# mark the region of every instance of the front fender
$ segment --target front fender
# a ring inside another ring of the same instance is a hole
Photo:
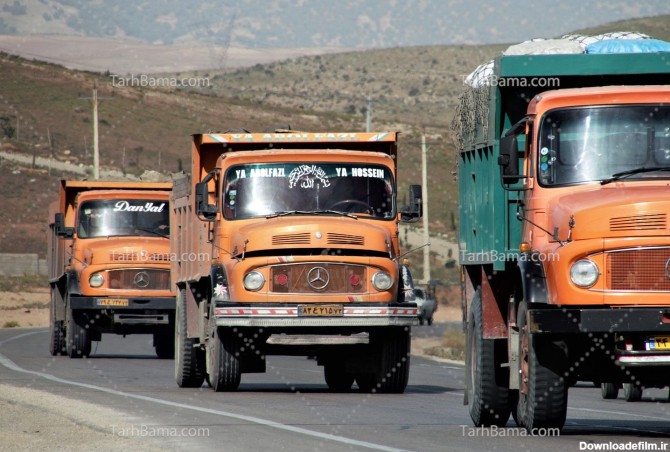
[[[519,255],[518,265],[521,277],[521,281],[523,290],[523,300],[529,303],[542,303],[547,304],[549,301],[547,286],[547,280],[542,260],[533,258],[533,256],[539,257],[539,253],[526,252]]]
[[[81,291],[79,278],[79,274],[74,270],[69,270],[66,274],[66,281],[67,293],[71,295],[80,295]]]
[[[229,301],[230,297],[228,289],[228,284],[227,275],[225,269],[222,265],[215,265],[210,268],[210,280],[211,288],[210,286],[212,301]]]

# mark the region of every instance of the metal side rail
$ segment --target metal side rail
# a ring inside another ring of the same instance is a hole
[[[217,326],[281,327],[362,326],[410,326],[418,324],[418,309],[414,303],[400,304],[378,304],[374,303],[353,305],[333,303],[317,304],[312,303],[300,304],[251,304],[223,303],[217,302],[214,310]]]
[[[666,366],[670,365],[670,351],[628,351],[618,350],[616,353],[616,364],[626,367],[641,366]]]

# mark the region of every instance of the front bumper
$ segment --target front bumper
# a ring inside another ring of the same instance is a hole
[[[662,308],[576,308],[554,309],[529,309],[529,325],[531,333],[663,333],[670,333],[670,307]]]
[[[86,311],[90,314],[94,313],[108,318],[116,325],[138,326],[147,325],[169,325],[170,317],[174,314],[176,303],[174,297],[106,297],[84,296],[70,296],[70,309]]]
[[[534,334],[550,334],[583,335],[591,337],[597,335],[605,337],[609,335],[615,339],[625,342],[625,338],[641,338],[659,336],[663,337],[670,336],[670,307],[666,308],[605,308],[597,309],[593,308],[575,309],[534,309],[529,311],[529,322],[530,332]],[[636,350],[631,348],[617,347],[611,355],[615,364],[622,368],[660,366],[670,366],[670,349]]]
[[[302,308],[306,304],[249,304],[222,302],[216,302],[214,311],[217,326],[266,327],[356,327],[379,326],[410,326],[418,324],[418,308],[413,304],[381,304],[377,303],[343,304],[341,315],[329,316],[307,316],[302,313]]]

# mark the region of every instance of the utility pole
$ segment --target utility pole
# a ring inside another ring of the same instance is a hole
[[[427,160],[426,156],[427,152],[425,137],[423,134],[421,138],[422,158],[422,185],[423,189],[422,193],[423,199],[422,198],[423,206],[423,235],[424,243],[428,244],[430,239],[429,234],[428,198],[427,173]],[[430,278],[430,250],[428,246],[423,247],[423,268],[424,272],[423,279],[425,284],[429,284]]]
[[[84,97],[79,99],[92,99],[93,115],[93,168],[94,172],[93,176],[95,180],[99,179],[99,149],[98,126],[98,102],[101,98],[98,97],[97,88],[94,84],[91,98]],[[87,152],[86,149],[86,141],[85,144],[85,152]],[[104,98],[105,99],[112,99],[110,98]]]
[[[97,180],[99,179],[99,152],[98,129],[98,106],[97,89],[94,87],[92,96],[93,110],[93,146],[94,168],[94,179]]]
[[[49,127],[47,125],[47,135],[49,146],[49,153],[50,151],[49,160],[48,175],[51,176],[51,170],[54,153],[53,145],[52,141]]]
[[[367,97],[366,119],[366,132],[370,132],[371,130],[371,126],[372,106],[372,101],[370,96]]]

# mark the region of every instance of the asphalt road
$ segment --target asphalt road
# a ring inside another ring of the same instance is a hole
[[[510,418],[507,429],[474,429],[462,400],[463,370],[461,365],[413,357],[408,389],[401,395],[362,394],[356,391],[344,394],[328,393],[321,368],[313,361],[298,357],[270,357],[266,374],[244,374],[239,392],[215,393],[205,385],[199,389],[179,389],[173,379],[173,361],[156,359],[149,336],[119,337],[105,334],[90,358],[77,360],[49,356],[47,350],[48,331],[44,329],[0,329],[0,383],[23,388],[27,387],[111,408],[125,414],[136,430],[126,434],[139,436],[146,427],[204,427],[202,433],[161,438],[163,450],[209,450],[215,448],[227,451],[267,450],[314,451],[404,450],[425,451],[539,450],[563,451],[596,450],[596,446],[615,442],[615,450],[627,450],[641,442],[666,450],[670,441],[670,407],[667,390],[646,390],[642,402],[628,403],[623,400],[602,400],[598,389],[585,383],[571,389],[566,427],[559,437],[526,437]],[[417,333],[426,334],[428,330],[415,327]],[[106,428],[111,432],[116,426],[110,425]]]

